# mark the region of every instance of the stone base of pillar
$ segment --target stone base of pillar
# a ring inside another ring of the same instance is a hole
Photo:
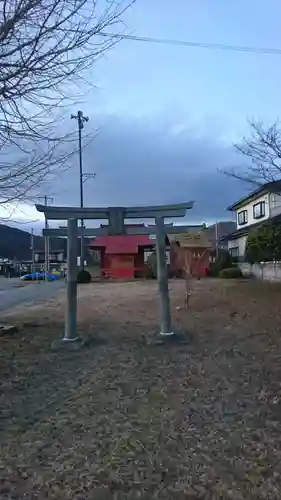
[[[183,344],[189,344],[188,339],[186,335],[182,333],[178,332],[172,332],[168,334],[167,333],[163,334],[163,333],[158,334],[157,337],[156,344],[159,345],[163,345],[168,344],[172,345]]]
[[[54,341],[51,346],[53,350],[58,350],[62,349],[66,350],[75,351],[82,348],[83,346],[84,348],[86,344],[84,341],[81,337],[77,337],[71,339],[63,338],[58,341]]]

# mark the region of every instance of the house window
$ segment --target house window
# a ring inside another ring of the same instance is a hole
[[[232,258],[233,259],[237,259],[239,256],[239,247],[237,246],[235,247],[233,247],[229,249],[229,252]]]
[[[253,206],[253,215],[254,219],[258,219],[264,217],[265,215],[265,201],[263,201],[258,203]]]
[[[247,210],[244,210],[238,213],[238,224],[241,225],[247,224],[248,220],[248,214]]]

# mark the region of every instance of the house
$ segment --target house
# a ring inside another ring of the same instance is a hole
[[[0,258],[0,275],[3,275],[7,277],[18,277],[28,272],[31,272],[32,266],[32,261],[30,260],[24,260],[20,261],[13,259],[13,260],[5,258]]]
[[[205,228],[208,238],[212,246],[212,250],[214,253],[217,249],[224,250],[228,250],[228,244],[224,237],[236,230],[236,222],[230,220],[228,221],[219,221]]]
[[[178,269],[178,261],[177,248],[171,244],[176,241],[184,251],[189,253],[191,257],[191,274],[202,277],[207,275],[210,265],[210,260],[212,245],[208,237],[206,230],[200,231],[187,233],[171,234],[167,233],[167,235],[171,245],[170,250],[170,267],[172,271],[178,272],[182,272],[182,269]]]
[[[222,239],[228,243],[228,249],[233,258],[243,261],[245,255],[247,238],[250,230],[270,220],[277,223],[281,223],[281,179],[264,184],[257,189],[253,191],[248,195],[231,205],[228,209],[229,210],[236,213],[236,230],[223,238]]]
[[[101,275],[118,279],[132,279],[143,273],[147,268],[145,261],[145,256],[154,249],[155,244],[155,240],[153,240],[147,235],[135,234],[137,235],[110,235],[97,237],[91,241],[88,247],[96,261],[100,261]],[[135,226],[144,226],[144,224],[133,224],[125,226]]]
[[[56,265],[62,265],[65,261],[66,263],[66,253],[64,249],[59,249],[55,250],[51,250],[49,254],[49,264]],[[45,264],[45,251],[43,250],[35,250],[34,253],[34,263],[37,264]]]

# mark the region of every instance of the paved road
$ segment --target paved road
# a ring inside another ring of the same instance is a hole
[[[0,278],[0,291],[5,290],[16,287],[23,286],[23,282],[19,278],[15,278],[9,279],[1,275]]]
[[[46,283],[44,282],[31,283],[24,286],[20,286],[20,281],[15,279],[7,280],[9,279],[1,280],[0,281],[0,311],[4,311],[16,306],[31,302],[35,304],[42,302],[46,299],[54,297],[65,285],[64,280]]]

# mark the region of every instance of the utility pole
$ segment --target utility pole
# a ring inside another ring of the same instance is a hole
[[[82,130],[84,127],[84,122],[88,122],[89,118],[83,115],[83,111],[78,111],[76,115],[71,115],[71,119],[77,119],[78,125],[78,130],[79,152],[79,170],[80,200],[80,207],[82,208],[84,207],[83,188],[83,176],[82,149]],[[85,259],[84,254],[84,237],[83,233],[84,223],[83,219],[81,219],[81,226],[82,232],[81,236],[80,259],[80,269],[83,270],[84,268],[84,263]]]
[[[48,281],[49,265],[50,244],[49,236],[45,236],[44,240],[45,258],[45,281]],[[52,201],[54,200],[46,195],[44,197],[44,202],[45,206],[48,206],[48,200]],[[46,216],[45,217],[45,229],[48,229],[49,225],[48,224],[48,220]]]
[[[45,235],[44,240],[45,259],[45,281],[49,280],[48,279],[49,265],[49,237]],[[48,204],[48,198],[45,194],[44,199],[44,203],[46,207]],[[45,229],[48,229],[48,220],[46,216],[45,217]]]
[[[215,229],[215,241],[216,255],[216,259],[218,259],[219,251],[219,240],[218,227],[218,223],[216,220]]]
[[[50,243],[49,236],[45,236],[44,239],[44,244],[45,264],[45,281],[49,280],[47,275],[49,271],[49,261],[50,247]],[[42,196],[38,196],[37,199],[40,199],[44,200],[44,204],[47,208],[48,204],[48,201],[52,202],[53,200],[54,199],[50,196],[46,195]],[[45,215],[45,229],[49,229],[48,221],[47,217]]]
[[[31,261],[32,259],[31,271],[33,274],[34,270],[34,230],[32,227],[31,232]]]

